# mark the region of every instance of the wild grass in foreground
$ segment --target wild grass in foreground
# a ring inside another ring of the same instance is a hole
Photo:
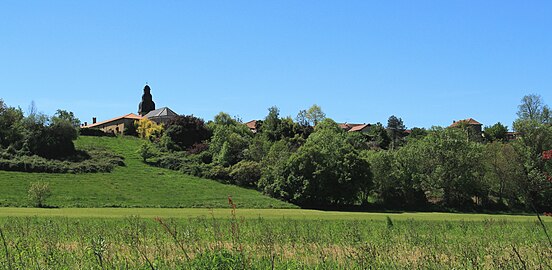
[[[379,220],[337,220],[240,218],[232,214],[230,218],[198,217],[186,219],[144,218],[134,217],[109,219],[32,217],[6,218],[0,219],[0,227],[2,234],[0,246],[0,268],[11,269],[314,269],[473,269],[550,269],[552,265],[552,249],[549,245],[539,223],[534,221],[512,222],[505,220],[461,221],[395,220],[391,218]]]

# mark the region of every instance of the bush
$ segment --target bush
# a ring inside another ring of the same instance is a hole
[[[189,159],[185,153],[177,152],[173,153],[167,153],[157,158],[155,164],[156,166],[172,170],[180,170],[184,164],[188,163]]]
[[[50,197],[51,195],[52,194],[48,183],[44,182],[33,182],[30,186],[28,192],[29,199],[34,206],[37,207],[44,207],[44,203],[46,199]]]
[[[9,171],[34,172],[41,173],[87,173],[110,172],[117,166],[124,166],[124,159],[121,157],[104,150],[88,150],[87,152],[83,151],[79,151],[74,155],[64,160],[51,160],[35,155],[30,156],[24,155],[11,155],[6,152],[0,152],[0,170]]]
[[[220,181],[226,183],[230,180],[231,180],[230,173],[230,168],[225,167],[218,165],[214,165],[216,166],[211,166],[209,170],[205,171],[202,176],[211,179]]]
[[[153,146],[153,144],[147,141],[145,141],[141,146],[139,151],[140,155],[143,159],[143,162],[145,162],[150,158],[155,157],[157,153],[157,149]]]
[[[83,128],[79,129],[79,135],[84,136],[90,136],[103,137],[105,136],[109,137],[113,137],[117,136],[113,133],[107,133],[99,129],[91,128]]]
[[[73,141],[77,138],[78,134],[77,130],[69,123],[64,121],[46,126],[39,122],[33,122],[33,120],[29,120],[27,124],[27,131],[25,134],[24,144],[29,153],[39,155],[39,156],[51,159],[67,157],[75,153],[75,147]]]
[[[258,162],[250,161],[242,161],[231,167],[230,176],[234,182],[236,184],[240,186],[251,187],[256,186],[258,181],[261,177],[261,167]]]
[[[176,116],[167,123],[167,128],[165,131],[166,136],[170,139],[170,143],[166,145],[167,149],[180,151],[183,150],[187,150],[195,145],[207,140],[211,137],[211,132],[207,128],[203,120],[188,114],[187,116]]]

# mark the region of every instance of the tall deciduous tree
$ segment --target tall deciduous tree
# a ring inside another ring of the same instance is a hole
[[[306,112],[306,119],[308,119],[309,123],[315,126],[320,122],[326,118],[326,114],[322,111],[321,107],[315,104],[314,103]]]
[[[549,107],[544,103],[541,96],[535,94],[531,94],[523,97],[520,104],[518,106],[518,110],[517,114],[519,120],[531,120],[536,121],[540,123],[551,123],[551,115]]]

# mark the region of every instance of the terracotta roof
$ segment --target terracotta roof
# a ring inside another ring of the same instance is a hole
[[[453,124],[450,125],[450,127],[456,127],[462,123],[466,123],[468,125],[483,125],[477,121],[476,120],[472,118],[470,118],[466,119],[457,121],[454,121]]]
[[[366,125],[364,124],[360,124],[344,123],[338,123],[338,126],[343,129],[347,131],[348,131],[354,127]]]
[[[91,128],[105,124],[111,122],[116,121],[122,119],[131,119],[138,120],[142,119],[142,117],[138,115],[131,113],[126,115],[125,115],[108,120],[85,126],[82,127],[85,128]]]
[[[349,132],[362,131],[364,129],[371,126],[370,124],[361,124],[359,125],[353,126],[352,128],[347,131]]]
[[[256,126],[257,120],[252,120],[244,124],[249,128],[252,129],[256,129]]]

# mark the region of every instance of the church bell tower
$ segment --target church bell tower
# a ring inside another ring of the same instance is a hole
[[[151,88],[146,84],[144,88],[144,93],[142,96],[142,100],[139,105],[138,115],[143,116],[145,115],[151,111],[155,110],[155,104],[153,101],[151,93]]]

